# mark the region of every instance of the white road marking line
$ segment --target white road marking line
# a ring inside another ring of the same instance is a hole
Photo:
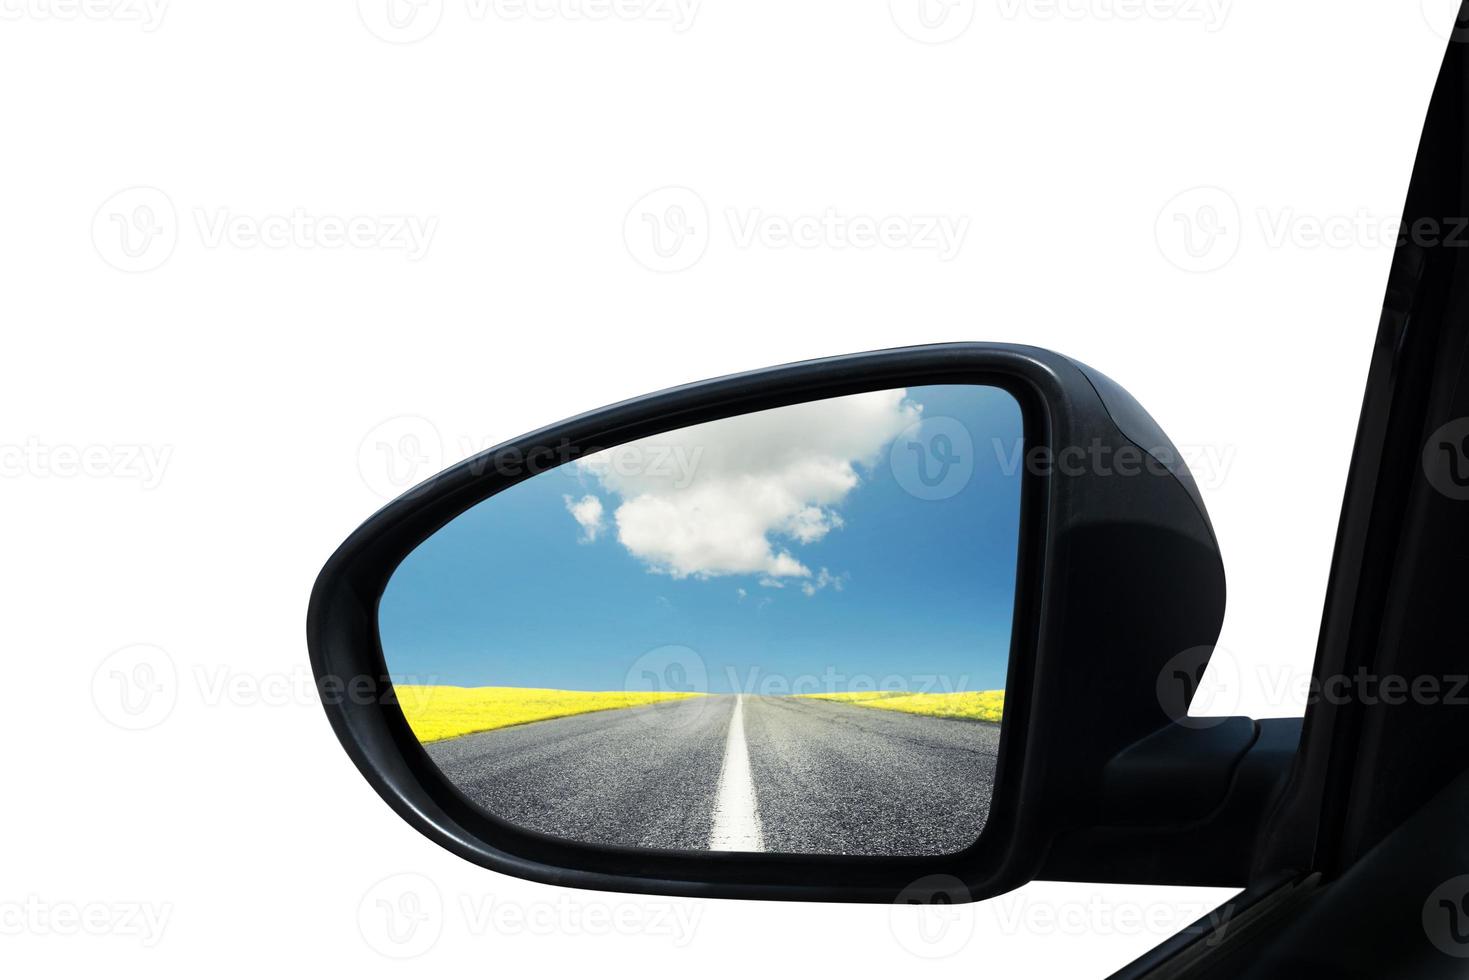
[[[765,850],[761,824],[751,772],[743,722],[743,696],[738,694],[729,725],[722,769],[716,794],[709,848],[718,851],[757,852]]]

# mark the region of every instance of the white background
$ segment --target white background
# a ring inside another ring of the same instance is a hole
[[[1216,463],[1200,476],[1229,568],[1228,663],[1210,690],[1214,708],[1263,715],[1297,714],[1314,644],[1339,502],[1391,251],[1381,228],[1399,212],[1442,47],[1454,2],[962,0],[921,11],[904,0],[588,5],[431,1],[390,21],[384,3],[255,3],[0,1],[4,368],[0,413],[6,707],[1,717],[8,789],[0,856],[0,955],[17,975],[232,976],[354,970],[370,975],[890,975],[1103,976],[1229,894],[1221,890],[1042,884],[958,913],[933,944],[912,938],[913,921],[886,908],[634,899],[536,886],[471,867],[428,843],[379,802],[339,748],[310,689],[302,630],[309,587],[326,556],[401,481],[557,418],[672,384],[821,355],[959,338],[1034,343],[1082,358],[1130,388],[1182,446]],[[965,230],[956,249],[936,250],[921,230],[936,215]],[[830,211],[835,219],[796,247],[779,231]],[[887,218],[884,243],[856,246],[864,223]]]

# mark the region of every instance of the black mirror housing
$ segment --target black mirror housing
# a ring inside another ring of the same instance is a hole
[[[504,873],[548,883],[620,891],[714,897],[842,901],[982,899],[1016,887],[1039,875],[1055,838],[1102,821],[1104,772],[1115,756],[1187,715],[1189,678],[1201,675],[1222,623],[1226,591],[1222,560],[1201,496],[1178,450],[1130,395],[1104,375],[1056,353],[1022,346],[964,343],[880,351],[794,364],[671,389],[566,420],[467,459],[402,495],[366,521],[329,559],[314,585],[306,624],[311,661],[328,718],[351,758],[387,803],[427,837],[468,860]],[[395,568],[419,543],[468,508],[539,472],[537,458],[554,465],[675,428],[821,398],[919,384],[985,384],[1002,388],[1018,399],[1024,416],[1025,446],[1015,617],[994,797],[985,829],[974,845],[958,853],[931,857],[871,857],[638,850],[567,842],[512,826],[470,803],[441,775],[411,731],[395,698],[378,633],[377,604]],[[1177,669],[1185,682],[1176,700],[1164,694],[1159,681]]]

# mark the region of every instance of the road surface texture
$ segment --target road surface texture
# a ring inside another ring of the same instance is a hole
[[[934,855],[960,850],[974,841],[988,816],[999,737],[999,725],[927,717],[804,698],[731,695],[701,697],[630,709],[602,711],[459,737],[425,746],[439,768],[471,799],[510,823],[581,842],[675,849],[881,855]]]

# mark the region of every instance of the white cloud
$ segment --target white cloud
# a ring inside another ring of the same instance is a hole
[[[829,587],[839,592],[844,590],[847,575],[832,575],[827,568],[823,567],[819,571],[817,575],[803,583],[801,587],[803,593],[809,597],[814,596],[817,592]]]
[[[563,495],[563,500],[568,511],[582,529],[582,541],[587,542],[594,542],[605,526],[603,505],[600,499],[593,495],[588,494],[579,500],[574,499],[568,495]]]
[[[578,464],[621,502],[611,514],[619,542],[655,572],[679,578],[758,574],[761,585],[781,586],[781,579],[805,579],[817,590],[837,581],[829,572],[814,573],[794,553],[844,525],[838,508],[862,480],[862,469],[876,465],[890,440],[921,419],[922,407],[906,399],[905,390],[889,390],[823,400],[689,427],[586,458]],[[595,525],[602,527],[601,501],[590,495],[574,506],[596,502]],[[655,460],[691,460],[691,467],[658,466]],[[648,460],[650,465],[636,467],[625,465],[628,459]],[[575,509],[571,510],[585,530],[589,525]]]

